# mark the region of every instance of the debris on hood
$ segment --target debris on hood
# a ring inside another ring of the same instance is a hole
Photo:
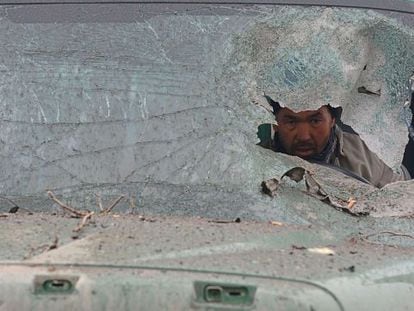
[[[9,211],[9,213],[17,213],[18,209],[19,211],[19,206],[15,205],[17,206],[12,207]]]
[[[276,226],[284,226],[285,224],[281,222],[277,221],[270,221],[270,224]]]
[[[48,196],[56,203],[65,211],[70,213],[72,217],[78,218],[86,216],[88,213],[88,211],[81,211],[74,208],[64,203],[57,198],[52,191],[47,191]]]
[[[294,167],[283,174],[279,181],[275,178],[270,179],[262,182],[262,192],[272,197],[275,197],[279,188],[282,179],[286,176],[297,183],[304,180],[305,185],[307,194],[313,196],[321,201],[330,205],[336,209],[356,216],[364,216],[369,214],[367,211],[354,208],[356,201],[353,197],[348,200],[344,200],[328,193],[328,192],[324,190],[321,184],[314,178],[314,174],[308,170],[302,167]]]
[[[10,213],[16,213],[19,209],[20,207],[12,200],[4,196],[0,196],[0,199],[6,200],[8,202],[13,205],[10,209],[9,212]]]
[[[323,247],[319,248],[308,248],[307,250],[312,253],[318,254],[325,255],[333,256],[335,253],[335,251],[327,247]]]
[[[368,90],[365,86],[361,86],[363,87],[358,87],[358,93],[366,94],[368,95],[372,95],[381,96],[381,89],[379,89],[375,91]]]
[[[354,198],[351,197],[347,202],[348,202],[348,206],[347,204],[348,209],[352,209],[357,202]]]
[[[351,272],[351,273],[355,272],[355,267],[356,266],[352,265],[348,267],[341,268],[337,269],[341,272],[345,271],[347,272]]]
[[[279,181],[275,178],[273,178],[266,181],[263,181],[261,185],[262,185],[262,189],[263,193],[267,194],[272,197],[276,197],[276,193],[279,187]]]
[[[288,177],[296,182],[300,182],[304,177],[304,175],[306,171],[307,170],[301,167],[294,167],[283,174],[281,178],[282,180],[285,176],[289,176]]]
[[[236,219],[232,220],[221,220],[223,219],[210,220],[207,222],[214,223],[240,223],[241,221],[241,220],[238,216]]]
[[[318,254],[325,255],[333,256],[335,253],[335,251],[330,248],[326,247],[322,247],[310,248],[304,246],[292,245],[292,249],[297,250],[306,250],[312,253]]]
[[[369,234],[366,235],[362,237],[363,240],[367,240],[370,237],[377,236],[385,234],[395,237],[404,237],[412,239],[414,239],[414,236],[410,234],[406,233],[397,232],[386,230],[384,231],[376,232]]]
[[[79,210],[69,205],[64,203],[56,197],[56,196],[52,191],[48,190],[47,193],[50,199],[51,199],[57,204],[65,211],[70,213],[71,217],[78,218],[82,218],[77,227],[72,230],[74,232],[80,232],[88,223],[91,219],[94,214],[95,216],[95,211],[83,210]],[[105,215],[110,214],[113,209],[125,196],[121,195],[111,203],[108,207],[104,208],[103,207],[101,199],[99,195],[95,195],[97,196],[97,203],[99,210],[98,215]]]
[[[50,244],[44,244],[37,247],[31,247],[29,253],[24,256],[24,259],[28,259],[36,255],[53,250],[58,248],[59,240],[58,236],[55,236],[55,237],[52,243]]]
[[[90,212],[83,217],[82,220],[77,227],[73,229],[73,232],[78,232],[82,230],[83,228],[91,218],[94,214],[95,212],[91,211],[93,212]]]
[[[304,246],[292,245],[292,249],[297,250],[305,250],[308,249]]]
[[[408,181],[402,181],[389,184],[380,189],[375,189],[358,198],[358,201],[352,209],[365,210],[369,210],[370,215],[374,217],[414,217],[414,206],[413,202],[414,190],[414,180],[410,180]]]

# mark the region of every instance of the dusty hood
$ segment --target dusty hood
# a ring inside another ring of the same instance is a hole
[[[231,222],[218,219],[171,217],[166,218],[110,215],[96,219],[95,226],[85,227],[84,238],[76,240],[70,239],[70,229],[77,221],[61,217],[37,214],[33,215],[9,215],[8,223],[2,223],[2,232],[14,232],[14,243],[5,248],[8,239],[2,239],[1,246],[9,251],[1,254],[0,267],[2,277],[0,297],[5,307],[31,305],[33,310],[43,310],[45,306],[57,308],[71,308],[87,302],[89,309],[100,309],[103,303],[108,307],[117,305],[123,308],[127,303],[145,308],[149,306],[181,308],[187,309],[196,302],[205,307],[215,305],[205,300],[205,294],[198,292],[198,286],[227,287],[233,291],[247,288],[254,290],[248,295],[259,309],[266,308],[294,306],[294,310],[309,310],[310,306],[316,307],[320,310],[355,310],[374,305],[379,310],[397,309],[402,310],[410,304],[413,279],[412,248],[394,247],[413,242],[411,238],[378,231],[376,225],[368,228],[356,219],[348,219],[348,228],[339,222],[334,233],[321,226],[295,226],[275,221],[257,223],[253,222]],[[54,226],[60,228],[58,241],[51,234]],[[64,289],[67,282],[71,282],[73,288]],[[244,300],[233,297],[238,305]],[[26,260],[20,261],[21,256],[26,256]]]

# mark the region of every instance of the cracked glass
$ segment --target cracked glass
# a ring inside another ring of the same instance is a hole
[[[272,152],[257,146],[257,128],[261,123],[274,122],[272,115],[253,103],[267,94],[294,110],[314,109],[326,103],[343,108],[343,121],[353,127],[374,151],[390,166],[396,169],[401,163],[408,138],[406,124],[410,119],[403,107],[408,95],[407,82],[414,70],[414,35],[411,16],[363,9],[262,5],[182,5],[124,4],[78,5],[53,5],[46,10],[40,5],[0,6],[0,111],[1,175],[0,192],[32,210],[49,210],[54,207],[45,190],[52,190],[80,208],[95,203],[96,193],[107,199],[123,194],[127,197],[119,206],[125,211],[133,207],[145,213],[229,218],[266,219],[272,218],[295,223],[307,223],[301,212],[288,206],[323,205],[318,199],[308,198],[299,184],[286,182],[277,198],[271,199],[260,193],[260,185],[263,180],[281,176],[292,167],[300,166],[311,170],[327,192],[342,199],[357,198],[361,210],[377,215],[412,215],[413,182],[392,184],[380,190],[326,168],[312,165],[298,158]],[[393,205],[385,204],[392,194]]]

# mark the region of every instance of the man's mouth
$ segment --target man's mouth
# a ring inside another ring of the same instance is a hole
[[[313,146],[299,146],[294,149],[295,156],[296,155],[301,157],[305,156],[309,156],[312,155],[315,151],[315,150]]]

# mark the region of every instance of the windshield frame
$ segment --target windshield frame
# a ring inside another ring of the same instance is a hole
[[[408,0],[364,0],[360,1],[354,0],[283,0],[262,0],[258,1],[242,0],[209,1],[207,0],[165,0],[161,1],[153,0],[58,0],[7,0],[1,2],[0,6],[5,5],[24,5],[55,4],[59,5],[66,4],[112,4],[116,3],[123,4],[144,3],[153,4],[220,4],[249,5],[299,5],[316,6],[339,7],[355,8],[381,10],[414,14],[414,1]]]

